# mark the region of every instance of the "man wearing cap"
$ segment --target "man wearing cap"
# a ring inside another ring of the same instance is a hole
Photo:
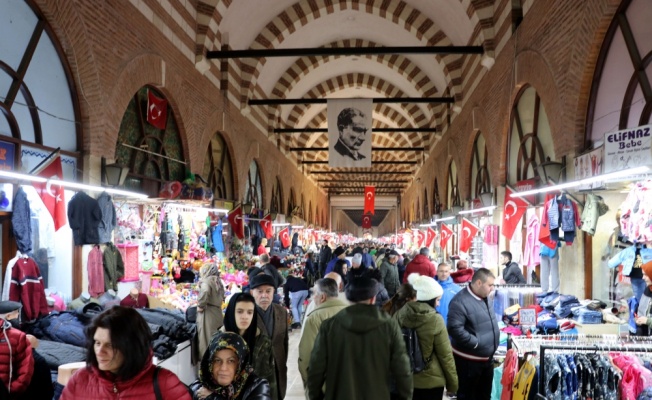
[[[390,250],[387,254],[383,259],[380,265],[379,269],[381,273],[383,284],[387,291],[390,298],[394,296],[398,289],[400,285],[398,268],[397,263],[399,257],[399,253],[395,250]]]
[[[372,279],[364,276],[352,280],[346,287],[346,297],[352,304],[322,323],[311,354],[308,370],[308,392],[310,400],[363,399],[390,399],[390,381],[394,382],[393,398],[404,400],[411,399],[413,388],[412,375],[402,333],[397,322],[374,305],[379,283]]]
[[[260,274],[252,277],[250,283],[250,290],[256,302],[256,308],[258,316],[258,327],[266,327],[260,331],[269,336],[272,342],[273,351],[276,368],[276,372],[279,394],[277,399],[283,399],[285,395],[287,386],[287,364],[289,341],[287,317],[288,317],[286,309],[282,305],[272,303],[277,287],[274,278],[265,274]]]
[[[21,304],[13,301],[1,301],[0,306],[0,347],[0,379],[2,382],[0,389],[0,399],[13,398],[25,393],[32,379],[34,368],[34,361],[31,345],[25,333],[13,327],[11,321],[18,320],[20,314]]]
[[[455,295],[449,304],[447,327],[451,340],[459,382],[463,383],[459,388],[457,395],[459,400],[490,400],[493,377],[493,356],[498,346],[499,340],[499,331],[493,307],[493,303],[488,297],[494,287],[495,276],[486,268],[480,268],[474,274],[469,286]]]
[[[325,270],[325,274],[332,272],[335,266],[336,262],[340,259],[345,260],[345,261],[349,269],[351,266],[350,262],[346,259],[345,249],[343,248],[344,247],[338,246],[333,253],[333,259],[329,262],[328,263]]]

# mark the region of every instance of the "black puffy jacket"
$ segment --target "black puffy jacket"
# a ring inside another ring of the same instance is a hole
[[[499,341],[499,330],[493,309],[493,303],[488,299],[478,299],[468,287],[455,294],[449,305],[447,328],[454,354],[464,358],[476,361],[489,361],[497,349]]]
[[[272,400],[272,397],[270,387],[266,380],[259,377],[252,373],[248,378],[244,390],[233,400]],[[201,387],[201,382],[197,380],[190,385],[190,388],[193,393],[193,399],[198,400],[196,393]],[[225,398],[221,397],[216,394],[213,394],[205,398],[208,400],[224,400]]]

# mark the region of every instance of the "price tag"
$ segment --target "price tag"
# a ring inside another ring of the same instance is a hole
[[[537,322],[537,316],[536,311],[535,309],[521,308],[519,311],[519,322],[521,326],[536,326]]]

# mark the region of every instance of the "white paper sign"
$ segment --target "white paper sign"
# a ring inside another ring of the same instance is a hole
[[[641,127],[626,129],[617,132],[605,134],[604,145],[604,173],[608,173],[652,164],[652,125],[641,126]]]

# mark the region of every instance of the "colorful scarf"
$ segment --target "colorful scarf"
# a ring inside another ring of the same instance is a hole
[[[236,333],[228,332],[216,334],[212,339],[207,352],[203,356],[199,373],[199,379],[202,385],[223,398],[231,400],[237,398],[245,386],[249,375],[253,372],[253,368],[246,361],[249,350],[247,345],[244,339]],[[226,386],[219,385],[215,380],[212,373],[215,356],[218,352],[225,349],[229,349],[235,352],[239,361],[232,384]]]

